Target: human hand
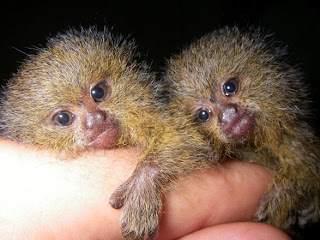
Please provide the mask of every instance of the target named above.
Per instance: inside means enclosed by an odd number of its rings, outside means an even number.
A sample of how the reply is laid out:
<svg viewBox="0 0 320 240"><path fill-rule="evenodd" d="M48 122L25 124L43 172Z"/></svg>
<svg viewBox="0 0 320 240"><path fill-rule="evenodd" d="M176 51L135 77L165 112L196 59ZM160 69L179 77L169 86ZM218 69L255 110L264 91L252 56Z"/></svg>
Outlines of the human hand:
<svg viewBox="0 0 320 240"><path fill-rule="evenodd" d="M84 153L80 156L65 160L59 159L52 152L40 150L1 139L0 144L0 187L1 191L0 206L0 238L8 240L19 239L56 239L60 240L120 239L120 218L121 210L114 210L108 203L108 199L111 194L132 172L140 153L139 149L131 148L126 148L114 150L93 150ZM164 199L164 213L161 220L158 239L232 239L270 239L290 239L283 232L265 224L245 222L251 220L262 196L273 175L271 171L263 167L234 160L226 160L221 165L211 169L196 172L180 180L175 187L167 192Z"/></svg>

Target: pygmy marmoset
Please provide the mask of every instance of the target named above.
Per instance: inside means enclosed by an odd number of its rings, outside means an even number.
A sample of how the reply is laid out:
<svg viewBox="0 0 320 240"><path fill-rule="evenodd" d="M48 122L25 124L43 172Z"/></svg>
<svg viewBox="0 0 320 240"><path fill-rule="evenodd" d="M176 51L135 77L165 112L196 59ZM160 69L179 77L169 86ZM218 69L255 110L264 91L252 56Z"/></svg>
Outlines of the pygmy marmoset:
<svg viewBox="0 0 320 240"><path fill-rule="evenodd" d="M122 234L125 239L144 239L155 238L162 207L162 194L174 181L176 177L191 170L204 167L208 163L207 159L216 159L208 142L202 141L202 135L189 126L187 118L173 118L155 98L153 92L157 92L157 84L147 65L136 61L137 56L133 42L112 34L107 30L100 32L94 27L88 29L70 30L48 40L47 47L39 49L35 55L29 55L6 85L1 97L0 132L5 138L55 151L59 155L76 155L82 151L92 148L109 148L125 146L137 146L143 149L140 159L131 177L114 192L109 201L113 208L122 208Z"/></svg>
<svg viewBox="0 0 320 240"><path fill-rule="evenodd" d="M272 183L263 197L256 213L256 220L268 223L290 232L297 227L304 227L307 223L319 221L320 211L319 205L320 183L320 148L319 141L307 121L310 115L309 100L309 91L298 69L288 64L286 50L275 42L270 40L270 36L264 34L258 29L243 31L236 27L226 27L206 35L194 42L191 46L169 60L168 65L163 77L165 85L165 92L170 108L173 113L185 114L194 123L193 127L203 134L205 140L211 141L212 148L220 157L228 156L270 167L276 173Z"/></svg>

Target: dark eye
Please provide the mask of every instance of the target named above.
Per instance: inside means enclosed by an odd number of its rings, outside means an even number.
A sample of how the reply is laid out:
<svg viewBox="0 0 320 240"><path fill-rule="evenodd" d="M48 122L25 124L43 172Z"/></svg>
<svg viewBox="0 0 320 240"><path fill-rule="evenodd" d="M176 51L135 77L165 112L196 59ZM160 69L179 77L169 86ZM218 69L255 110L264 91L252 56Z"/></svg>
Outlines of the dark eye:
<svg viewBox="0 0 320 240"><path fill-rule="evenodd" d="M231 96L235 95L237 92L239 87L239 83L237 78L232 78L230 79L224 83L223 87L224 95L228 97Z"/></svg>
<svg viewBox="0 0 320 240"><path fill-rule="evenodd" d="M198 114L197 120L201 122L205 122L209 120L211 115L211 111L206 109L201 109Z"/></svg>
<svg viewBox="0 0 320 240"><path fill-rule="evenodd" d="M101 82L91 89L91 95L93 98L95 102L101 102L105 100L107 98L108 94L108 88L107 83L103 82Z"/></svg>
<svg viewBox="0 0 320 240"><path fill-rule="evenodd" d="M67 111L61 111L54 115L53 119L53 123L57 125L64 126L68 126L72 124L74 117L74 116L71 112Z"/></svg>

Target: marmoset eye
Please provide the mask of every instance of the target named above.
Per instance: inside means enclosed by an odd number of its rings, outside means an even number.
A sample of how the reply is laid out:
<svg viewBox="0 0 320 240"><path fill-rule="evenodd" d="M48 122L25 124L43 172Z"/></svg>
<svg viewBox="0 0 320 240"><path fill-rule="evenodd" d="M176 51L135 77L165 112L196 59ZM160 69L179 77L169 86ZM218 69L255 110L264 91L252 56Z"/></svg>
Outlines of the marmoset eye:
<svg viewBox="0 0 320 240"><path fill-rule="evenodd" d="M71 112L67 111L61 111L54 115L53 119L53 123L57 125L64 126L68 126L72 124L74 117L74 116Z"/></svg>
<svg viewBox="0 0 320 240"><path fill-rule="evenodd" d="M91 95L95 102L101 102L105 100L107 98L108 94L108 86L106 82L101 82L91 89Z"/></svg>
<svg viewBox="0 0 320 240"><path fill-rule="evenodd" d="M232 78L230 79L224 83L223 88L224 95L228 97L231 96L232 96L236 94L239 88L239 82L237 78Z"/></svg>
<svg viewBox="0 0 320 240"><path fill-rule="evenodd" d="M198 116L196 117L196 121L201 122L205 122L209 120L211 116L211 111L208 109L203 109L205 108L199 110L201 111L198 112Z"/></svg>

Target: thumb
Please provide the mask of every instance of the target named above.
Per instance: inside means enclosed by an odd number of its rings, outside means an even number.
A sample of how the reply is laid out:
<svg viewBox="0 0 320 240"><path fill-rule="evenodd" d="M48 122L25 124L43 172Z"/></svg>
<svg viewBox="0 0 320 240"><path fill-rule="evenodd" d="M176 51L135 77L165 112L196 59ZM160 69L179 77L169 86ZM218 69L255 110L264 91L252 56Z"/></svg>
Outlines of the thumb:
<svg viewBox="0 0 320 240"><path fill-rule="evenodd" d="M266 168L258 165L235 160L227 159L217 166L206 170L195 172L183 178L166 194L164 202L164 213L160 224L159 239L175 239L200 229L224 223L244 221L249 221L253 219L261 198L273 178L273 172Z"/></svg>

